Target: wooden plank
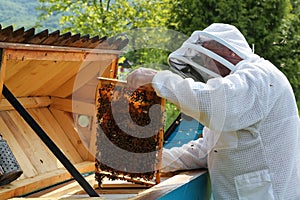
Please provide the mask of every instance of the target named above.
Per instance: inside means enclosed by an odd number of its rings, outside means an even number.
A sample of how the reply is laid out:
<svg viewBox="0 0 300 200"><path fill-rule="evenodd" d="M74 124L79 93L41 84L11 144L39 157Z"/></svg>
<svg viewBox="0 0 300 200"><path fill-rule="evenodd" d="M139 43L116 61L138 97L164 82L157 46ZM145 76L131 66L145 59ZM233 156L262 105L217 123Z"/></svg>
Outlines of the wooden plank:
<svg viewBox="0 0 300 200"><path fill-rule="evenodd" d="M23 38L25 29L26 28L22 27L13 32L13 36L9 39L9 42L23 42L24 40L24 36Z"/></svg>
<svg viewBox="0 0 300 200"><path fill-rule="evenodd" d="M1 49L0 50L0 57L1 55L0 62L0 91L2 95L2 93L3 85L5 77L5 73L7 60L6 57L5 50ZM1 103L2 96L1 94L0 97L0 101Z"/></svg>
<svg viewBox="0 0 300 200"><path fill-rule="evenodd" d="M74 121L71 113L66 112L54 109L50 109L51 112L64 131L72 144L77 149L83 160L88 160L90 156L90 153L88 149L90 147L84 142L83 142L79 132L74 128ZM90 161L95 161L93 160L92 160Z"/></svg>
<svg viewBox="0 0 300 200"><path fill-rule="evenodd" d="M31 61L14 60L11 60L5 59L7 63L7 66L8 66L5 71L6 79L5 79L6 81L10 79L11 77L16 76L14 75L20 72L20 71L25 69L26 70L30 71L30 70L26 68L30 68L31 65L30 64ZM16 81L15 77L14 80Z"/></svg>
<svg viewBox="0 0 300 200"><path fill-rule="evenodd" d="M81 62L59 62L54 65L52 61L31 61L24 65L21 63L17 63L17 65L13 66L16 70L13 74L8 74L6 78L5 83L16 96L49 96L51 92L57 90L64 91L65 87L61 87L68 79L76 75L81 66Z"/></svg>
<svg viewBox="0 0 300 200"><path fill-rule="evenodd" d="M63 97L67 97L87 84L96 77L100 75L105 76L109 76L109 75L111 60L107 60L104 62L83 62L78 73L66 82L65 83L61 85L61 87L51 93L51 96Z"/></svg>
<svg viewBox="0 0 300 200"><path fill-rule="evenodd" d="M48 35L48 31L47 29L40 32L41 33L36 34L31 37L25 38L27 39L23 42L25 43L38 44L42 43L46 38L47 40Z"/></svg>
<svg viewBox="0 0 300 200"><path fill-rule="evenodd" d="M13 32L13 26L9 26L4 29L0 31L0 41L6 41L3 43L7 42L12 43L19 43L24 42L26 38L33 36L34 34L35 29L33 28L31 28L26 31L25 31L24 27L22 27Z"/></svg>
<svg viewBox="0 0 300 200"><path fill-rule="evenodd" d="M105 75L106 71L112 69L110 68L111 60L106 60L106 62L101 63L97 63L95 62L89 63L88 67L85 67L80 70L75 78L73 88L73 93L75 92L84 86L84 85L89 84L92 82L95 82L95 86L97 86L96 77L100 75Z"/></svg>
<svg viewBox="0 0 300 200"><path fill-rule="evenodd" d="M82 62L57 62L57 64L51 68L53 68L52 74L48 76L43 78L45 80L36 83L39 87L35 90L34 90L30 93L34 96L49 95L54 91L58 89L63 90L64 90L64 88L60 86L63 84L69 79L77 74L79 69L82 64Z"/></svg>
<svg viewBox="0 0 300 200"><path fill-rule="evenodd" d="M83 62L79 69L78 69L76 74L75 74L71 77L63 82L61 82L61 86L58 89L51 92L50 95L53 96L65 98L70 96L73 92L77 90L81 87L87 84L94 76L94 74L98 74L101 69L101 63L89 62Z"/></svg>
<svg viewBox="0 0 300 200"><path fill-rule="evenodd" d="M116 189L120 188L125 189L125 188L129 189L138 188L143 188L145 189L150 187L148 186L139 184L130 182L123 180L109 180L108 178L104 178L101 185L101 189L100 187L99 190L106 189Z"/></svg>
<svg viewBox="0 0 300 200"><path fill-rule="evenodd" d="M46 38L43 42L44 45L52 44L56 41L57 41L60 35L60 31L58 29L57 31L50 33L47 39Z"/></svg>
<svg viewBox="0 0 300 200"><path fill-rule="evenodd" d="M71 35L71 32L66 32L68 33L65 33L59 36L57 40L52 43L52 45L61 46L60 44L64 41L70 37L71 37L72 33Z"/></svg>
<svg viewBox="0 0 300 200"><path fill-rule="evenodd" d="M50 93L49 94L50 96L62 98L66 98L70 96L72 94L73 90L74 82L76 78L76 75L73 75L71 78L67 79L66 80L66 81L61 83L60 88L58 88Z"/></svg>
<svg viewBox="0 0 300 200"><path fill-rule="evenodd" d="M66 169L62 168L46 173L44 173L34 177L15 181L7 185L3 186L0 187L0 199L8 199L14 197L20 196L27 193L58 183L72 178L72 176L68 173ZM75 165L76 168L79 172L84 173L93 172L94 170L94 162L83 162Z"/></svg>
<svg viewBox="0 0 300 200"><path fill-rule="evenodd" d="M95 104L78 101L77 101L70 99L66 99L53 97L52 99L52 103L50 106L50 108L68 112L82 114L90 116L94 116L95 112Z"/></svg>
<svg viewBox="0 0 300 200"><path fill-rule="evenodd" d="M61 83L60 87L53 91L51 91L50 95L53 96L62 98L66 98L70 96L73 93L74 89L74 84L77 79L79 76L78 68L77 70L77 74L72 74L72 76L67 75L65 81L61 82ZM80 70L82 70L82 68L86 68L84 67L89 65L89 63L87 62L83 62L81 66L80 65Z"/></svg>
<svg viewBox="0 0 300 200"><path fill-rule="evenodd" d="M40 89L33 93L34 94L45 94L53 96L61 97L65 97L69 96L72 92L73 90L75 77L78 77L79 72L90 62L59 62L57 67L57 68L61 68L60 73L56 73L54 77L50 79L46 82L42 84L41 85Z"/></svg>
<svg viewBox="0 0 300 200"><path fill-rule="evenodd" d="M108 38L105 36L101 38L98 37L100 36L94 36L94 37L90 39L88 43L86 42L83 47L86 48L91 48L95 49L93 48L98 48L99 44L100 44Z"/></svg>
<svg viewBox="0 0 300 200"><path fill-rule="evenodd" d="M64 196L68 196L73 195L83 190L82 189L82 188L77 182L73 181L73 182L67 185L57 189L57 190L52 191L40 196L42 198L48 197L55 198L55 197L58 198ZM95 175L93 174L86 177L85 178L90 185L93 186L96 184L95 177Z"/></svg>
<svg viewBox="0 0 300 200"><path fill-rule="evenodd" d="M109 66L110 61L106 61L106 63L100 62L86 62L82 63L66 62L57 62L54 66L52 61L12 61L8 61L10 65L7 69L5 83L13 93L17 96L42 96L51 95L61 97L66 97L70 95L74 92L93 80L98 75L102 75L105 76L110 73L110 68L104 67L101 68L100 66ZM92 100L94 97L94 91L92 94L86 93L92 95ZM96 83L95 86L96 89Z"/></svg>
<svg viewBox="0 0 300 200"><path fill-rule="evenodd" d="M97 151L96 141L97 143L97 127L98 129L97 117L93 117L92 123L92 127L90 128L92 128L91 132L89 148L90 154L90 156L88 160L95 160L95 156ZM96 115L96 110L95 113Z"/></svg>
<svg viewBox="0 0 300 200"><path fill-rule="evenodd" d="M58 64L57 62L57 67L62 69L61 72L51 79L44 83L38 91L36 91L37 94L41 93L42 94L47 94L52 96L53 92L58 90L63 92L64 91L68 89L64 87L65 83L70 79L76 75L82 66L83 63L81 62L59 62ZM45 88L47 89L42 89Z"/></svg>
<svg viewBox="0 0 300 200"><path fill-rule="evenodd" d="M110 73L109 76L103 76L102 74L102 77L116 78L118 69L118 58L117 58L112 61L114 62L111 62L110 70L109 73Z"/></svg>
<svg viewBox="0 0 300 200"><path fill-rule="evenodd" d="M23 105L23 107L27 109L30 108L35 108L46 107L50 105L51 103L51 98L49 97L19 97L21 98L17 98L19 102ZM0 111L14 110L14 107L9 103L7 99L2 99L2 100L0 103Z"/></svg>
<svg viewBox="0 0 300 200"><path fill-rule="evenodd" d="M10 131L16 139L20 145L21 149L20 150L24 152L34 167L35 170L40 174L57 169L57 168L62 166L57 160L55 156L50 152L46 146L29 126L20 116L16 111L7 111L0 113L4 120L7 126L9 127ZM27 172L24 171L25 176Z"/></svg>
<svg viewBox="0 0 300 200"><path fill-rule="evenodd" d="M7 58L14 60L45 60L68 61L81 61L85 60L92 61L96 61L111 60L115 59L120 52L115 50L95 49L90 49L71 47L62 47L43 45L36 45L12 43L6 43L0 42L0 48L3 48L7 50Z"/></svg>
<svg viewBox="0 0 300 200"><path fill-rule="evenodd" d="M117 180L112 181L105 178L103 181L102 187L101 188L97 187L98 183L95 181L89 183L95 187L95 191L101 196L105 196L101 194L110 194L119 195L121 196L123 194L135 194L135 195L149 188L149 187L142 185L137 184L128 182L127 181ZM70 194L70 197L75 197L77 196L86 194L86 192L82 190L78 191L67 194L69 195ZM48 197L54 197L52 196L47 194ZM124 199L125 199L125 197L121 198ZM40 196L43 197L45 196Z"/></svg>
<svg viewBox="0 0 300 200"><path fill-rule="evenodd" d="M134 187L132 188L130 187L126 188L119 187L121 188L117 188L101 189L96 189L96 192L102 196L104 196L100 194L119 194L121 196L123 194L134 194L136 195L141 192L146 190L148 188L141 188L143 187L137 188L139 187L135 188Z"/></svg>
<svg viewBox="0 0 300 200"><path fill-rule="evenodd" d="M48 135L61 150L71 162L72 163L78 163L83 161L77 150L72 144L69 140L65 133L49 110L48 108L42 108L38 109L30 109L28 110L32 116L40 125L45 131Z"/></svg>
<svg viewBox="0 0 300 200"><path fill-rule="evenodd" d="M7 76L5 82L6 86L12 91L14 95L18 97L23 95L24 96L30 96L25 94L26 90L34 90L38 88L39 86L39 82L43 81L44 77L42 76L46 76L52 72L50 68L48 71L47 62L40 62L38 68L35 64L31 64L35 62L33 61L29 61L31 62L26 62L26 65L21 65L20 67L16 65L13 66L18 72L13 75L15 76ZM7 69L11 67L7 65ZM26 87L23 86L26 85ZM29 85L30 87L27 86Z"/></svg>
<svg viewBox="0 0 300 200"><path fill-rule="evenodd" d="M30 160L23 150L22 151L22 147L20 144L14 136L11 130L5 122L4 119L5 115L2 115L3 111L1 112L0 113L0 131L3 137L7 142L20 166L23 171L23 173L20 178L21 179L28 177L33 177L37 175L38 175L38 173L32 164Z"/></svg>
<svg viewBox="0 0 300 200"><path fill-rule="evenodd" d="M101 54L92 52L88 53L84 51L80 52L61 52L51 51L33 50L13 49L7 49L7 58L13 60L43 60L64 61L82 61L86 60L91 61L96 61L113 60L115 57L115 55L104 53Z"/></svg>
<svg viewBox="0 0 300 200"><path fill-rule="evenodd" d="M8 41L10 37L11 39L13 31L13 26L11 25L1 30L0 35L0 40L3 41Z"/></svg>
<svg viewBox="0 0 300 200"><path fill-rule="evenodd" d="M80 62L56 62L55 66L52 61L21 61L9 60L8 63L9 66L6 71L6 84L13 93L18 96L22 95L25 96L48 96L54 89L54 91L59 88L63 90L60 86L64 84L67 80L76 74L81 64Z"/></svg>
<svg viewBox="0 0 300 200"><path fill-rule="evenodd" d="M89 41L89 35L86 35L82 36L75 41L69 44L69 46L76 47L82 47L86 44L84 43L88 43Z"/></svg>
<svg viewBox="0 0 300 200"><path fill-rule="evenodd" d="M156 185L151 188L140 193L134 198L133 199L137 200L141 200L145 199L150 200L154 200L162 198L165 195L181 187L195 179L203 175L208 172L205 170L193 170L189 171L183 172L168 179ZM208 186L202 186L206 188ZM181 194L178 194L179 198Z"/></svg>
<svg viewBox="0 0 300 200"><path fill-rule="evenodd" d="M164 128L162 128L159 130L158 145L157 157L158 159L156 169L157 169L156 176L156 180L155 178L156 184L160 183L160 177L161 175L160 170L162 167L162 152L163 150ZM166 100L161 98L161 103L160 101L161 108L161 112L164 112L165 110L165 108ZM162 124L164 124L164 114L162 117Z"/></svg>
<svg viewBox="0 0 300 200"><path fill-rule="evenodd" d="M62 46L71 46L69 45L76 41L80 39L80 34L78 33L79 34L72 35L64 40L63 42L62 40L60 44L57 45Z"/></svg>
<svg viewBox="0 0 300 200"><path fill-rule="evenodd" d="M107 70L106 68L110 65L111 60L92 62L87 61L81 62L64 62L41 60L7 60L7 67L5 74L6 74L5 83L16 96L43 96L52 95L60 97L66 97L70 95L75 91L87 83L93 78L98 75L105 75Z"/></svg>
<svg viewBox="0 0 300 200"><path fill-rule="evenodd" d="M22 39L19 40L19 42L23 42L27 39L26 38L32 37L35 33L35 28L31 28L27 30L26 30L22 36Z"/></svg>
<svg viewBox="0 0 300 200"><path fill-rule="evenodd" d="M78 100L81 99L85 99L93 101L95 100L95 95L97 88L98 82L97 78L99 75L100 77L115 78L116 76L116 72L118 67L117 63L117 59L116 59L112 61L114 62L107 63L107 67L103 67L99 70L98 75L95 73L93 74L89 74L85 72L84 73L79 75L80 78L77 80L79 83L84 82L80 80L85 76L90 77L90 80L85 83L87 84L83 85L79 85L76 87L74 87L79 89L74 90L73 95L73 100L74 98Z"/></svg>
<svg viewBox="0 0 300 200"><path fill-rule="evenodd" d="M129 176L126 176L118 174L114 174L114 176L116 179L130 181L134 181L134 183L143 185L148 186L150 187L155 185L156 184L152 181L145 181L137 178L133 178ZM112 173L104 171L102 171L98 173L102 175L108 175L106 176L112 177Z"/></svg>

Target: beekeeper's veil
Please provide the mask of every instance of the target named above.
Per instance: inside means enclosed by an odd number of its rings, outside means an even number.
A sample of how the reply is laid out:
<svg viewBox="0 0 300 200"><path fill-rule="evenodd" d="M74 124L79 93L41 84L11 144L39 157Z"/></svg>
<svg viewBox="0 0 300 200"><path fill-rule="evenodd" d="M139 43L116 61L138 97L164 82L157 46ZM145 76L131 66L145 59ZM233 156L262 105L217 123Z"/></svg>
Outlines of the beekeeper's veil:
<svg viewBox="0 0 300 200"><path fill-rule="evenodd" d="M221 64L230 70L230 71L234 69L234 64L228 61L226 57L216 53L206 48L205 47L204 42L209 42L217 44L217 46L224 46L228 48L242 59L246 59L249 55L253 54L252 51L244 37L237 28L231 25L218 23L214 23L202 31L195 31L187 41L185 41L181 47L169 55L168 61L171 69L180 75L185 78L188 77L192 78L197 81L206 82L208 79L221 76L219 69L217 65Z"/></svg>
<svg viewBox="0 0 300 200"><path fill-rule="evenodd" d="M205 43L215 44L216 47L218 47L229 50L228 52L233 53L240 58L237 62L241 63L243 60L247 61L255 55L244 37L238 29L232 25L219 23L214 23L206 28L202 31L195 31L182 45L179 49L169 55L168 61L171 69L180 75L185 78L192 78L196 81L207 82L209 79L223 76L220 70L220 64L222 69L226 67L228 72L227 75L236 68L232 61L231 63L225 53L214 47L214 51L210 50L206 47ZM207 151L211 151L218 141L218 145L222 146L226 145L226 141L230 141L233 145L237 144L236 138L230 135L225 133L227 131L225 122L227 110L226 105L227 94L225 89L221 86L221 80L218 79L211 80L207 88L219 88L216 90L208 90L207 97L210 101L205 111L205 117L200 117L198 112L191 114L193 118L197 119L214 134L208 134L210 137L204 137L207 141L205 142ZM194 102L193 105L196 108L201 106L196 104L199 102ZM184 112L186 107L179 105L181 110ZM215 86L220 83L218 87ZM203 95L202 98L206 98Z"/></svg>

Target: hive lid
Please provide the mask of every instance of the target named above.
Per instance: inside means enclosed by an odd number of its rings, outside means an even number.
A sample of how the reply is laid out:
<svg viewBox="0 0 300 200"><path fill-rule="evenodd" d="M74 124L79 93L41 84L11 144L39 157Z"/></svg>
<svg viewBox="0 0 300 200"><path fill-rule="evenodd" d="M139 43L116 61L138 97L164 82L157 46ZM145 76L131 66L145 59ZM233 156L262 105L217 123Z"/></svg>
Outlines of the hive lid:
<svg viewBox="0 0 300 200"><path fill-rule="evenodd" d="M3 28L0 23L0 42L11 43L16 43L42 45L60 46L69 47L85 48L94 49L94 48L101 49L122 50L128 43L128 39L123 37L118 37L118 36L107 38L106 36L102 37L97 36L91 37L89 35L73 34L69 32L62 34L57 30L51 33L46 29L38 33L35 33L35 29L31 28L26 31L24 27L14 30L12 25Z"/></svg>

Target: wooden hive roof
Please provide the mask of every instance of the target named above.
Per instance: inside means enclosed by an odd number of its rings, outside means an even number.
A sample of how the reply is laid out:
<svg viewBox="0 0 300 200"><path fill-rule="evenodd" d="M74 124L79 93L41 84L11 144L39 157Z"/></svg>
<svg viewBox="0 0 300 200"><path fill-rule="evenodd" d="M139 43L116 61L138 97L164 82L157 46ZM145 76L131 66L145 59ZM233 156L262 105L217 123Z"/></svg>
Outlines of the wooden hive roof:
<svg viewBox="0 0 300 200"><path fill-rule="evenodd" d="M0 42L15 43L34 44L43 45L62 46L69 47L88 48L95 49L93 48L120 50L126 46L129 40L117 37L113 37L107 38L106 36L102 37L97 36L91 37L89 35L73 34L73 35L69 32L62 34L57 30L51 33L46 29L38 33L35 33L35 28L31 28L26 31L24 27L14 30L12 26L2 27L0 23Z"/></svg>
<svg viewBox="0 0 300 200"><path fill-rule="evenodd" d="M53 96L65 98L78 90L73 88L77 77L85 77L87 83L89 78L96 85L97 79L94 77L101 76L112 78L116 76L117 64L118 57L121 51L128 43L128 39L123 37L104 37L84 35L67 33L61 34L59 30L49 33L47 29L35 34L34 27L27 30L23 27L14 31L13 26L8 26L3 28L0 24L0 57L2 79L1 82L8 86L17 97L40 96ZM85 88L81 91L87 93ZM88 83L84 86L88 87Z"/></svg>

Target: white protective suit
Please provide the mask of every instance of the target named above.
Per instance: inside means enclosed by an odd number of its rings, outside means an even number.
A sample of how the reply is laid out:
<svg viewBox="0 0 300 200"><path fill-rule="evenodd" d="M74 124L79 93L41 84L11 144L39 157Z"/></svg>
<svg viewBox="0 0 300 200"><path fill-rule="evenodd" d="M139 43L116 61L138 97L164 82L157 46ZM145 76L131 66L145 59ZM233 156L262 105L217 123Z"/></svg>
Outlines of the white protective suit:
<svg viewBox="0 0 300 200"><path fill-rule="evenodd" d="M242 34L234 26L216 23L201 31L195 31L188 42L194 42L191 38L199 38L203 35L213 38L228 47L243 59L233 68L228 76L212 78L205 83L197 82L190 78L184 78L169 71L160 71L154 76L152 84L158 95L169 100L179 106L182 112L196 119L205 126L203 137L182 146L163 150L163 171L170 171L208 167L214 199L246 199L261 200L278 199L282 200L293 199L300 199L300 121L293 91L287 79L274 65L253 53ZM177 53L183 52L181 48Z"/></svg>

